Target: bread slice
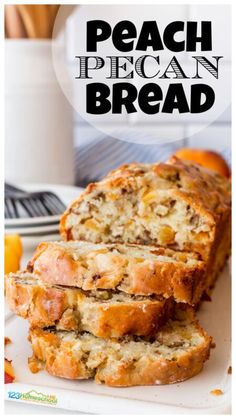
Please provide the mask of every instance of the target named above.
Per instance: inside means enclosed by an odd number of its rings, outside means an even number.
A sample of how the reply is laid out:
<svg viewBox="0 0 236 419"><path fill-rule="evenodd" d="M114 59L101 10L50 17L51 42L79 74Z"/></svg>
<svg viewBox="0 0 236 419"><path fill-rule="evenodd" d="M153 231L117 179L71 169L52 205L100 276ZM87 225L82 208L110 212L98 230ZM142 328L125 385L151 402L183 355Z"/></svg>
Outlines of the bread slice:
<svg viewBox="0 0 236 419"><path fill-rule="evenodd" d="M211 339L199 325L191 311L183 311L178 313L177 318L169 322L156 334L155 338L135 338L130 336L123 339L104 340L87 333L65 332L59 332L54 329L44 330L38 328L30 330L29 338L32 343L33 355L29 360L29 366L32 372L36 372L44 368L52 375L70 379L82 379L95 378L96 382L106 384L110 386L129 386L174 383L185 380L199 373L209 356Z"/></svg>
<svg viewBox="0 0 236 419"><path fill-rule="evenodd" d="M121 337L129 333L142 336L153 335L173 314L174 304L172 299L155 299L152 297L134 296L121 292L114 292L110 290L92 291L86 292L81 289L47 285L43 283L34 275L24 272L20 272L16 274L11 274L7 277L6 286L6 294L7 300L12 311L16 314L29 320L31 327L38 327L42 328L51 326L55 326L57 330L66 330L87 331L98 337L108 338Z"/></svg>
<svg viewBox="0 0 236 419"><path fill-rule="evenodd" d="M137 245L105 244L96 244L80 241L81 242L49 242L40 244L28 265L28 271L38 275L44 283L79 287L85 291L101 289L116 289L130 294L147 295L153 294L167 298L173 297L178 302L185 302L193 305L199 302L205 286L204 274L205 270L205 263L198 260L196 255L188 253L178 252L168 249Z"/></svg>
<svg viewBox="0 0 236 419"><path fill-rule="evenodd" d="M231 193L231 184L227 178L215 172L198 165L173 157L168 163L144 164L133 164L125 165L109 174L105 179L97 183L90 184L82 195L71 204L61 219L60 230L64 240L85 240L93 242L111 242L134 243L163 246L183 251L198 252L205 261L212 257L211 264L215 261L214 256L221 238L222 230L230 217ZM230 252L227 248L226 254Z"/></svg>

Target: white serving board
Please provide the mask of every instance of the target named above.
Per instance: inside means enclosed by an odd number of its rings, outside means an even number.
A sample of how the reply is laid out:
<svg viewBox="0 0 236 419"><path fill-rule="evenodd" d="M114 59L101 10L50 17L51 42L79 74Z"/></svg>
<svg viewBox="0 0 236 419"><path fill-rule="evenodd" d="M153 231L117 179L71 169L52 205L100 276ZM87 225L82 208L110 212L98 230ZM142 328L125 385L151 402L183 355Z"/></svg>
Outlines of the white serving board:
<svg viewBox="0 0 236 419"><path fill-rule="evenodd" d="M72 381L53 377L44 372L33 374L28 370L27 359L31 354L31 349L27 337L28 325L26 321L12 315L6 319L6 326L5 335L12 339L13 343L7 347L7 357L12 359L16 377L16 381L5 386L5 399L14 401L30 403L40 403L31 401L22 401L22 399L13 399L9 396L19 397L19 393L37 392L43 395L52 395L56 397L55 407L74 411L103 414L231 414L231 377L228 373L228 368L231 364L231 314L230 269L228 264L218 280L212 296L212 302L204 302L198 314L199 319L202 325L214 338L216 348L212 349L210 360L206 363L202 372L197 376L183 383L171 385L123 388L110 388L103 385L98 385L91 381ZM210 393L214 388L223 390L223 395L215 396ZM41 405L47 403L40 401Z"/></svg>

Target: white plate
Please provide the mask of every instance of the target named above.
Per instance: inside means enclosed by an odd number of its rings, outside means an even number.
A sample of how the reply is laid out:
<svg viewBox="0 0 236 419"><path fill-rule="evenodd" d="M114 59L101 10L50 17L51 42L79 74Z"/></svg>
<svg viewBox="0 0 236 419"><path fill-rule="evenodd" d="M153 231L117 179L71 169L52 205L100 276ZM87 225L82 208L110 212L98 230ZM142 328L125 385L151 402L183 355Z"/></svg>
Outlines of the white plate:
<svg viewBox="0 0 236 419"><path fill-rule="evenodd" d="M52 216L16 219L5 219L5 230L6 234L19 234L25 236L37 236L45 234L56 234L58 230L60 215ZM66 206L70 204L72 200L73 200L79 196L83 190L83 188L71 186L47 184L23 184L17 186L29 192L34 191L34 192L41 191L45 190L53 192L64 202Z"/></svg>
<svg viewBox="0 0 236 419"><path fill-rule="evenodd" d="M22 236L39 236L53 234L59 233L59 221L58 219L58 223L53 225L46 226L32 227L23 227L25 226L10 228L5 227L5 234L18 234Z"/></svg>
<svg viewBox="0 0 236 419"><path fill-rule="evenodd" d="M41 399L46 395L54 395L56 402L53 406L58 408L81 411L92 413L119 414L229 414L231 407L231 376L227 372L231 362L231 301L229 264L221 274L212 296L213 302L204 302L198 314L199 319L202 325L214 338L216 348L212 349L210 360L206 362L203 371L195 377L182 383L172 385L123 388L110 388L103 385L98 385L91 381L71 381L50 376L44 371L37 374L32 374L27 367L27 359L31 354L31 349L27 337L28 323L24 320L13 316L6 319L6 326L5 335L10 337L13 343L7 347L7 355L13 361L16 377L16 382L5 386L5 399L19 402L34 403L31 399L25 400L13 398L29 392L28 397L36 396L36 392L41 393ZM214 396L210 392L215 389L223 390L223 396ZM45 399L40 403L48 405Z"/></svg>
<svg viewBox="0 0 236 419"><path fill-rule="evenodd" d="M80 187L68 185L50 184L22 184L19 186L30 192L34 191L38 191L47 190L51 191L58 195L60 199L64 202L65 202L65 206L70 204L72 200L76 199L79 195L79 194L85 189Z"/></svg>
<svg viewBox="0 0 236 419"><path fill-rule="evenodd" d="M32 226L36 225L55 224L59 222L60 218L61 215L54 215L52 216L37 217L29 218L5 219L5 226L9 228L17 226Z"/></svg>
<svg viewBox="0 0 236 419"><path fill-rule="evenodd" d="M18 234L24 236L30 235L31 236L37 236L53 234L59 233L59 223L55 224L57 225L46 226L34 227L28 227L10 228L12 229L5 228L5 233L8 234Z"/></svg>

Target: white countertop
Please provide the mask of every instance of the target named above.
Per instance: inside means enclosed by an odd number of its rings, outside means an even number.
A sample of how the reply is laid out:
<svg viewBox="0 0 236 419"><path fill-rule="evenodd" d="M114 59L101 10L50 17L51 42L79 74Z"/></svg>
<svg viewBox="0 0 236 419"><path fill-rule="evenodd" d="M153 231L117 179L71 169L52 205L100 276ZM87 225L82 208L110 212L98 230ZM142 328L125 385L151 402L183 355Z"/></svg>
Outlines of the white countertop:
<svg viewBox="0 0 236 419"><path fill-rule="evenodd" d="M16 415L23 414L40 414L44 415L48 414L53 415L63 414L78 415L84 415L87 413L84 413L76 411L70 411L62 409L53 408L45 406L41 406L30 404L24 403L20 403L8 401L5 401L5 405L4 413L7 414L18 414Z"/></svg>

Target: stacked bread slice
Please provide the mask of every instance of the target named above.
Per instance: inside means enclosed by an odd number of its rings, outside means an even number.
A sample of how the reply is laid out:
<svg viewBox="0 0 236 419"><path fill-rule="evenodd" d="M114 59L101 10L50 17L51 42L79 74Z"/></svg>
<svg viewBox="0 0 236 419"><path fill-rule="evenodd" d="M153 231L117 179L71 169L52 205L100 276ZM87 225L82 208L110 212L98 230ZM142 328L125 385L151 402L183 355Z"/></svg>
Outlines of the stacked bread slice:
<svg viewBox="0 0 236 419"><path fill-rule="evenodd" d="M175 159L167 164L146 165L138 164L127 165L108 175L103 181L89 186L82 196L69 207L61 221L61 230L64 242L41 243L36 250L25 271L9 275L6 282L6 293L11 309L17 314L29 320L30 326L29 338L32 344L33 355L29 363L32 372L44 368L51 374L61 377L75 379L95 378L97 382L115 386L122 386L172 383L190 378L199 372L209 355L211 339L198 323L194 309L198 306L203 295L210 292L218 273L224 265L230 250L230 186L228 180L210 171Z"/></svg>
<svg viewBox="0 0 236 419"><path fill-rule="evenodd" d="M121 339L103 339L88 333L58 331L54 328L50 330L35 328L30 331L30 337L34 354L29 363L31 370L35 372L44 367L50 374L73 379L80 379L95 378L97 382L113 386L121 386L163 384L173 383L185 380L195 375L202 370L204 361L209 357L210 338L199 325L190 312L184 311L179 311L173 320L168 321L152 338L142 338L132 335L128 335Z"/></svg>

